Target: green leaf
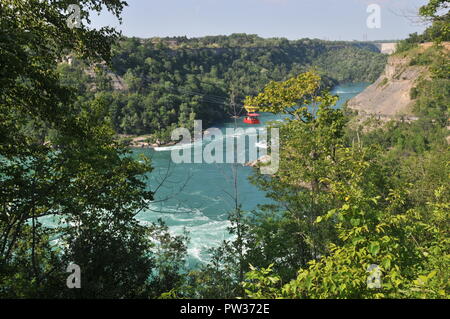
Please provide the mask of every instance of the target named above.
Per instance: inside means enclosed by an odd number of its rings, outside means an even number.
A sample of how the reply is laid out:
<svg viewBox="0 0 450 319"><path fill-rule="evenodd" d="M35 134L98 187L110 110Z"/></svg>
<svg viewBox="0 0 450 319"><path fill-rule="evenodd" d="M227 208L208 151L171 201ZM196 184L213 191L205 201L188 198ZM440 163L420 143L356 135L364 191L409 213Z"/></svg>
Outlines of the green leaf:
<svg viewBox="0 0 450 319"><path fill-rule="evenodd" d="M380 249L380 245L378 241L374 241L370 243L369 249L369 253L374 256L376 256L378 253Z"/></svg>
<svg viewBox="0 0 450 319"><path fill-rule="evenodd" d="M356 227L359 226L360 222L360 219L353 219L353 217L350 221L352 225L352 226Z"/></svg>

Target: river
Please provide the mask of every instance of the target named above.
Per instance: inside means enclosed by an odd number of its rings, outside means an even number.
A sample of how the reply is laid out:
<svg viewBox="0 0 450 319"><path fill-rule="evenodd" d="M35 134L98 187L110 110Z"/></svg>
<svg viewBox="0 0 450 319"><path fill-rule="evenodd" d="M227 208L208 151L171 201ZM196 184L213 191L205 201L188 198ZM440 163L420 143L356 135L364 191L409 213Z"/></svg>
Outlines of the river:
<svg viewBox="0 0 450 319"><path fill-rule="evenodd" d="M135 155L143 154L152 159L153 172L149 175L148 187L153 190L162 183L155 195L155 200L147 211L142 212L136 217L143 223L152 222L160 218L167 223L172 234L181 234L185 230L189 232L190 240L188 247L188 267L192 268L208 260L208 249L216 247L225 239L230 237L227 228L229 224L227 219L229 212L233 210L235 200L226 193L233 193L232 164L174 164L171 160L171 147L157 151L150 149L140 149L134 150ZM271 202L265 197L265 193L250 183L247 178L253 173L253 168L238 165L237 179L239 202L246 211L257 209L258 205ZM331 91L340 97L336 107L341 107L345 102L365 89L370 83L358 83L354 84L340 85ZM263 127L267 122L281 119L280 115L275 115L268 113L262 113L260 117L261 125L254 127ZM225 133L226 128L234 128L234 120L215 126ZM249 128L240 118L238 122L238 127Z"/></svg>

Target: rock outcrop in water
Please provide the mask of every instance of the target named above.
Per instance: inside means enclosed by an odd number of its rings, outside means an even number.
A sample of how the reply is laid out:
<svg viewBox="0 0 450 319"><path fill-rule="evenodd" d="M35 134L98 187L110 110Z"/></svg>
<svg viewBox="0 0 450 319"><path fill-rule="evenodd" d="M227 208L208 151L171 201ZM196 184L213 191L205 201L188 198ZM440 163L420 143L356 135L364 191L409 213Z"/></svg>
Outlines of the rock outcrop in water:
<svg viewBox="0 0 450 319"><path fill-rule="evenodd" d="M245 163L244 167L245 166L254 167L258 166L258 164L266 164L270 162L271 160L271 159L270 155L264 155L262 156L256 160Z"/></svg>

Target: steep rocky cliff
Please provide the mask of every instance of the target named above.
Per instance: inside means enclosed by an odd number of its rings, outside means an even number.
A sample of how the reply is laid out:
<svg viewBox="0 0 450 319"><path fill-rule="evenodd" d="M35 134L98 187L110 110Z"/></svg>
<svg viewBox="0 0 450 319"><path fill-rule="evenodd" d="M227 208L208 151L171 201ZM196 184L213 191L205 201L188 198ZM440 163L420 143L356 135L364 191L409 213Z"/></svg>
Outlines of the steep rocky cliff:
<svg viewBox="0 0 450 319"><path fill-rule="evenodd" d="M348 101L347 106L350 108L358 111L359 115L378 115L380 119L387 119L385 120L400 118L409 121L418 119L413 114L413 106L415 102L411 97L411 90L416 87L420 79L429 79L430 74L428 69L432 59L429 51L433 49L433 43L423 43L416 49L401 53L392 55L389 57L384 71L378 80L361 93ZM450 42L443 42L441 45L442 51L434 51L444 55L449 56L450 48ZM416 63L419 56L429 54L428 62L424 63Z"/></svg>
<svg viewBox="0 0 450 319"><path fill-rule="evenodd" d="M412 116L412 100L410 96L411 89L415 86L417 81L426 68L422 66L410 66L410 58L397 56L389 56L387 64L383 73L374 83L361 93L352 99L347 104L349 108L357 110L361 114L375 114L387 117L405 116Z"/></svg>

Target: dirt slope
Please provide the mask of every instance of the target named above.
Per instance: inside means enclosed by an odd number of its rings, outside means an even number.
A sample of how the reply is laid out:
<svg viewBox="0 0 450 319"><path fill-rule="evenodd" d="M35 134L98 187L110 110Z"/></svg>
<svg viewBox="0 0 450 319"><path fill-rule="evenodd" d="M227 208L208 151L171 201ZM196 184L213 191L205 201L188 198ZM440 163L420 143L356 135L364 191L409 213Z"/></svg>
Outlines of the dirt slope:
<svg viewBox="0 0 450 319"><path fill-rule="evenodd" d="M382 118L389 119L401 117L407 120L414 120L418 119L412 115L412 108L414 101L411 100L410 95L411 89L416 86L416 82L420 76L426 76L427 70L425 66L410 65L411 58L407 56L392 55L388 59L387 64L383 73L378 80L352 99L348 101L347 106L352 109L357 110L360 115L378 115ZM433 45L433 43L422 43L420 50L425 50ZM444 42L443 45L447 52L450 48L450 42Z"/></svg>
<svg viewBox="0 0 450 319"><path fill-rule="evenodd" d="M376 114L391 117L406 115L412 116L411 110L413 102L410 97L410 92L421 74L426 70L421 66L409 66L410 59L396 56L391 56L388 60L385 70L375 83L374 83L361 93L350 100L347 104L349 108L357 110L363 114Z"/></svg>

